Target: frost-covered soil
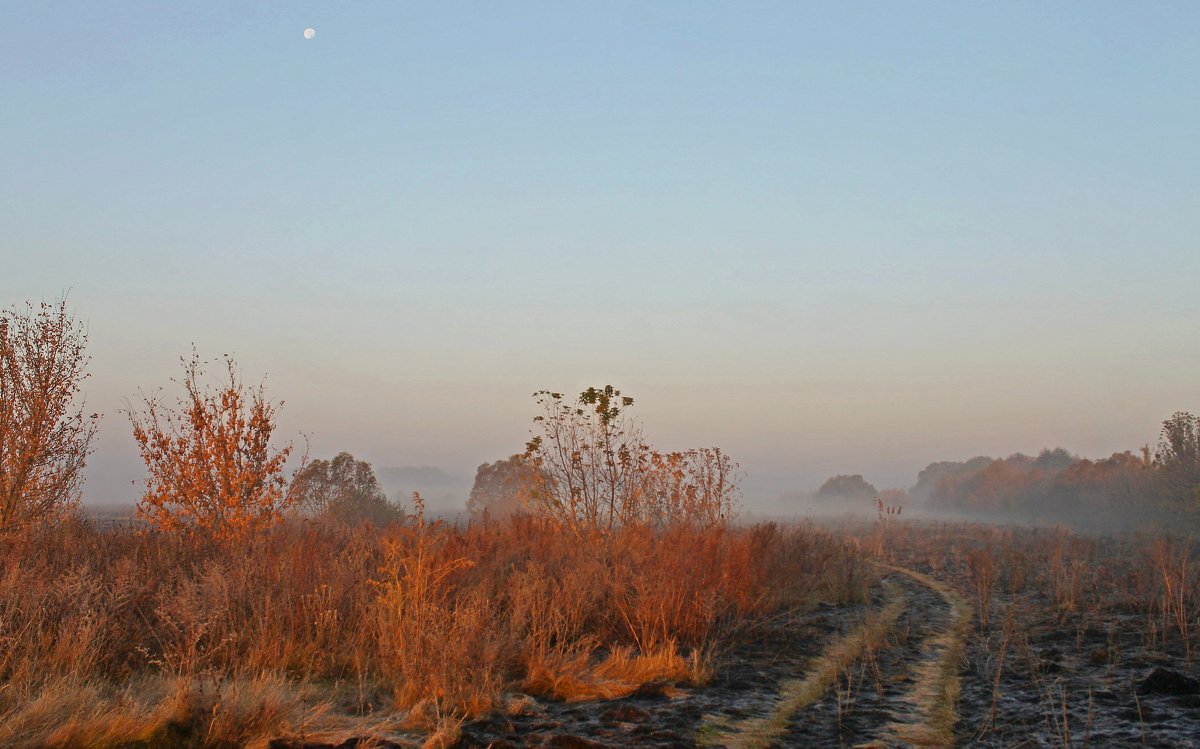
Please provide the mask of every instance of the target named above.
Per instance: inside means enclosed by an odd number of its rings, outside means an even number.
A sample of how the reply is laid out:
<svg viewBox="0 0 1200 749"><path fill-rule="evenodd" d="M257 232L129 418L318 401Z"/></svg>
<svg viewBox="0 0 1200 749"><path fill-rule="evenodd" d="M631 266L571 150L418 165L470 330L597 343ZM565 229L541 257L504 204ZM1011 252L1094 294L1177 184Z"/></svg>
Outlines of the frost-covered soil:
<svg viewBox="0 0 1200 749"><path fill-rule="evenodd" d="M656 683L623 700L571 704L533 699L518 715L500 715L463 725L455 747L471 749L643 747L665 749L702 746L828 748L863 746L907 746L895 728L922 722L912 700L921 670L945 652L931 644L952 630L952 608L942 594L908 575L889 571L866 604L843 606L822 605L806 613L781 616L764 626L758 636L721 654L713 681L694 689ZM1200 652L1189 663L1180 637L1148 630L1143 614L1116 610L1085 613L1064 611L1036 591L1013 596L996 591L988 628L974 621L958 666L957 720L948 732L954 745L965 747L1200 747ZM789 687L813 672L826 653L897 599L904 603L900 615L851 662L840 664L830 685L792 713L785 710Z"/></svg>
<svg viewBox="0 0 1200 749"><path fill-rule="evenodd" d="M1194 659L1190 666L1178 637L1150 636L1142 615L1114 611L1105 614L1058 612L1044 599L1034 596L1013 601L1016 614L1011 621L993 621L990 628L971 639L963 672L963 691L959 706L958 745L983 747L1200 747L1200 672Z"/></svg>
<svg viewBox="0 0 1200 749"><path fill-rule="evenodd" d="M902 575L889 574L884 581L902 587L906 607L886 636L843 670L823 696L787 718L785 730L769 737L740 735L736 727L776 712L785 682L801 677L825 648L883 604L880 591L869 606L821 607L807 614L775 620L759 639L727 654L714 681L703 688L672 690L651 688L630 698L604 703L567 704L540 702L528 713L465 725L458 747L655 747L734 746L804 747L903 746L888 727L911 720L915 666L933 657L928 640L949 626L950 608L937 593ZM954 745L972 747L1200 747L1200 668L1188 662L1178 638L1148 635L1142 616L1132 613L1066 614L1035 594L1010 600L998 592L989 629L974 623L961 664Z"/></svg>

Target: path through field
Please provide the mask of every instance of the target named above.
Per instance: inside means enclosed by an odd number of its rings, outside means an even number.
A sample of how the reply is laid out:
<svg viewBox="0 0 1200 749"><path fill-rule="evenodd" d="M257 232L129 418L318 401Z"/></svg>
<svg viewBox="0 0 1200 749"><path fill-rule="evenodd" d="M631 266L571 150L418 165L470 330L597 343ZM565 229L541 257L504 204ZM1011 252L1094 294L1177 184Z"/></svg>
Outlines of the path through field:
<svg viewBox="0 0 1200 749"><path fill-rule="evenodd" d="M830 641L821 654L806 665L803 675L780 683L779 697L765 705L768 714L729 722L721 712L710 717L698 732L702 744L735 748L835 746L951 746L953 739L954 704L958 693L958 663L968 632L971 611L957 594L926 576L894 567L883 581L884 603L868 612L853 630Z"/></svg>
<svg viewBox="0 0 1200 749"><path fill-rule="evenodd" d="M541 703L528 715L500 718L464 727L461 747L659 747L663 749L703 746L749 749L757 747L952 746L959 668L971 620L971 608L953 590L916 571L888 567L869 605L825 607L804 615L778 618L758 639L729 658L712 685L669 695L651 692L603 705Z"/></svg>

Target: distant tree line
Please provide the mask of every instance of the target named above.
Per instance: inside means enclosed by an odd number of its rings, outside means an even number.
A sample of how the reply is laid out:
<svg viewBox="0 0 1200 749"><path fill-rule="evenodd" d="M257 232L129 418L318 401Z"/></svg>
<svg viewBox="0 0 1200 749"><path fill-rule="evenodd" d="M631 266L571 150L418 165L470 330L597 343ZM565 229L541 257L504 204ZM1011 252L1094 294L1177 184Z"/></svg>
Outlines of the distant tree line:
<svg viewBox="0 0 1200 749"><path fill-rule="evenodd" d="M1115 530L1158 527L1181 532L1200 532L1200 417L1181 410L1162 423L1157 444L1095 460L1078 457L1062 448L1045 449L1035 456L1018 453L1001 459L981 455L967 460L934 462L919 472L916 484L907 489L878 489L859 474L835 475L824 482L812 497L820 508L867 514L874 507L897 508L909 506L924 510L998 521L1060 523L1100 530Z"/></svg>
<svg viewBox="0 0 1200 749"><path fill-rule="evenodd" d="M1117 453L1095 460L1078 457L1061 448L1045 449L1035 457L1018 453L1002 459L979 456L966 461L932 463L919 473L917 482L909 492L913 502L933 510L1037 522L1058 522L1097 528L1169 527L1178 530L1200 528L1200 418L1188 412L1178 412L1163 422L1157 447Z"/></svg>
<svg viewBox="0 0 1200 749"><path fill-rule="evenodd" d="M279 404L267 399L262 385L245 386L233 359L226 357L223 379L210 384L198 355L183 359L182 393L169 402L157 391L125 410L148 473L138 507L139 516L154 527L228 539L241 537L301 514L323 521L390 523L406 516L384 496L371 466L344 452L329 460L302 460L290 479L284 473L293 446L272 444ZM474 518L499 517L523 512L544 514L577 530L608 531L625 525L721 525L734 514L740 501L738 465L717 447L664 452L651 447L627 412L634 400L610 385L586 389L574 400L551 390L534 393L540 410L524 452L480 468L467 506ZM911 503L935 510L1023 520L1061 522L1099 527L1160 525L1177 530L1200 530L1200 417L1181 410L1162 423L1157 445L1096 460L1079 458L1058 447L1038 454L932 463L921 471L912 490L878 490L859 475L834 476L816 492L819 500L860 510ZM61 302L0 310L0 531L63 518L76 507L99 416L86 414L80 395L88 361L86 329Z"/></svg>

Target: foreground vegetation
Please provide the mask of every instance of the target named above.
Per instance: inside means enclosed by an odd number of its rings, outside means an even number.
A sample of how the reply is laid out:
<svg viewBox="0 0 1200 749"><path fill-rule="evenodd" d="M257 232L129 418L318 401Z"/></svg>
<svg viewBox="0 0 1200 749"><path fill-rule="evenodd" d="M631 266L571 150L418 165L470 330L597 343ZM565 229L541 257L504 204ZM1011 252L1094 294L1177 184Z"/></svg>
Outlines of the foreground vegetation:
<svg viewBox="0 0 1200 749"><path fill-rule="evenodd" d="M550 521L528 517L458 528L414 517L386 528L289 522L244 544L218 544L178 535L68 522L3 542L0 587L0 744L7 746L153 745L175 735L206 746L262 745L276 738L339 741L351 736L388 735L414 727L437 731L491 711L516 709L521 694L572 700L621 697L647 682L695 683L705 681L720 650L769 613L822 598L834 601L861 594L867 580L863 566L831 533L810 528L678 529L663 532L634 526L609 534L570 535Z"/></svg>
<svg viewBox="0 0 1200 749"><path fill-rule="evenodd" d="M498 485L476 495L474 523L464 528L426 521L420 496L414 495L415 514L408 516L384 497L369 466L344 453L328 461L303 459L289 480L284 471L293 446L273 444L277 405L258 387L245 387L235 362L227 356L222 380L211 385L197 353L185 359L174 402L156 390L125 412L147 470L136 527L96 528L77 517L80 478L96 430L76 399L87 365L85 329L60 302L0 314L0 689L0 744L17 746L252 745L276 740L386 736L407 728L433 730L432 743L442 742L464 720L511 708L517 694L572 701L625 696L647 683L701 683L709 676L719 644L730 644L764 617L822 598L839 601L864 594L866 579L861 562L830 534L812 529L730 528L737 504L737 466L717 448L664 452L652 448L626 412L634 400L611 386L587 388L575 400L547 390L534 394L540 409L526 450L497 469Z"/></svg>
<svg viewBox="0 0 1200 749"><path fill-rule="evenodd" d="M893 744L1010 746L1025 740L1061 747L1128 742L1181 747L1196 728L1200 583L1195 542L1154 535L1094 538L1061 530L899 521L893 516L835 527L622 527L611 532L568 533L554 519L524 515L460 527L425 520L417 513L385 527L293 519L240 543L71 520L5 539L0 554L0 744L7 746L335 746L352 738L438 746L486 746L491 731L545 736L545 706L666 693L672 700L631 699L687 743L763 747L790 737L812 746ZM783 669L738 666L760 642ZM800 648L793 663L776 634ZM739 667L749 680L728 679Z"/></svg>
<svg viewBox="0 0 1200 749"><path fill-rule="evenodd" d="M1200 702L1196 644L1200 631L1200 550L1194 538L1153 533L1106 536L1074 534L1062 528L1043 529L969 524L882 524L859 537L887 561L911 570L920 570L951 586L972 605L970 636L957 668L963 686L957 697L955 742L959 745L1004 747L1027 743L1048 746L1190 746L1200 727L1194 709Z"/></svg>

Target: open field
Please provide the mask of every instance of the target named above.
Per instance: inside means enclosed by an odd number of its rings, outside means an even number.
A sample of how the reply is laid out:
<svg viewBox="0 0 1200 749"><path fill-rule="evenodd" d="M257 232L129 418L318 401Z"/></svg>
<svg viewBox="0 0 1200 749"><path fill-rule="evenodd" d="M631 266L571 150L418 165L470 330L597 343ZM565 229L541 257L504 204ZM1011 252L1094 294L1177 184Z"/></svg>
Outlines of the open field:
<svg viewBox="0 0 1200 749"><path fill-rule="evenodd" d="M1200 598L1191 542L1155 536L1085 537L1064 530L894 522L663 530L627 527L610 534L572 534L547 521L520 517L461 528L416 518L384 528L292 521L246 544L223 544L77 520L4 541L0 601L0 744L7 746L340 746L351 740L403 746L792 746L1193 746L1200 724L1196 637L1200 630Z"/></svg>
<svg viewBox="0 0 1200 749"><path fill-rule="evenodd" d="M868 566L829 532L812 528L676 529L663 533L631 527L609 535L568 533L552 523L529 518L459 528L412 518L384 529L345 527L298 521L240 543L205 543L189 537L71 522L5 540L0 595L0 744L19 746L153 746L171 737L203 745L264 745L272 739L337 742L359 735L404 740L524 704L530 696L571 702L628 695L646 683L698 684L708 680L721 649L775 612L800 607L817 598L841 602L864 594Z"/></svg>
<svg viewBox="0 0 1200 749"><path fill-rule="evenodd" d="M0 9L0 749L1200 749L1200 210L1200 3L785 2L19 2Z"/></svg>
<svg viewBox="0 0 1200 749"><path fill-rule="evenodd" d="M532 716L499 718L463 728L469 746L557 746L555 733L566 730L610 746L840 747L847 746L1119 746L1190 747L1200 742L1200 691L1193 651L1197 625L1197 579L1188 561L1195 550L1190 543L1158 537L1091 538L1056 529L1017 529L972 524L882 524L838 529L877 570L866 603L819 606L765 622L753 639L738 645L718 661L712 682L677 694L636 696L613 706L542 705Z"/></svg>

